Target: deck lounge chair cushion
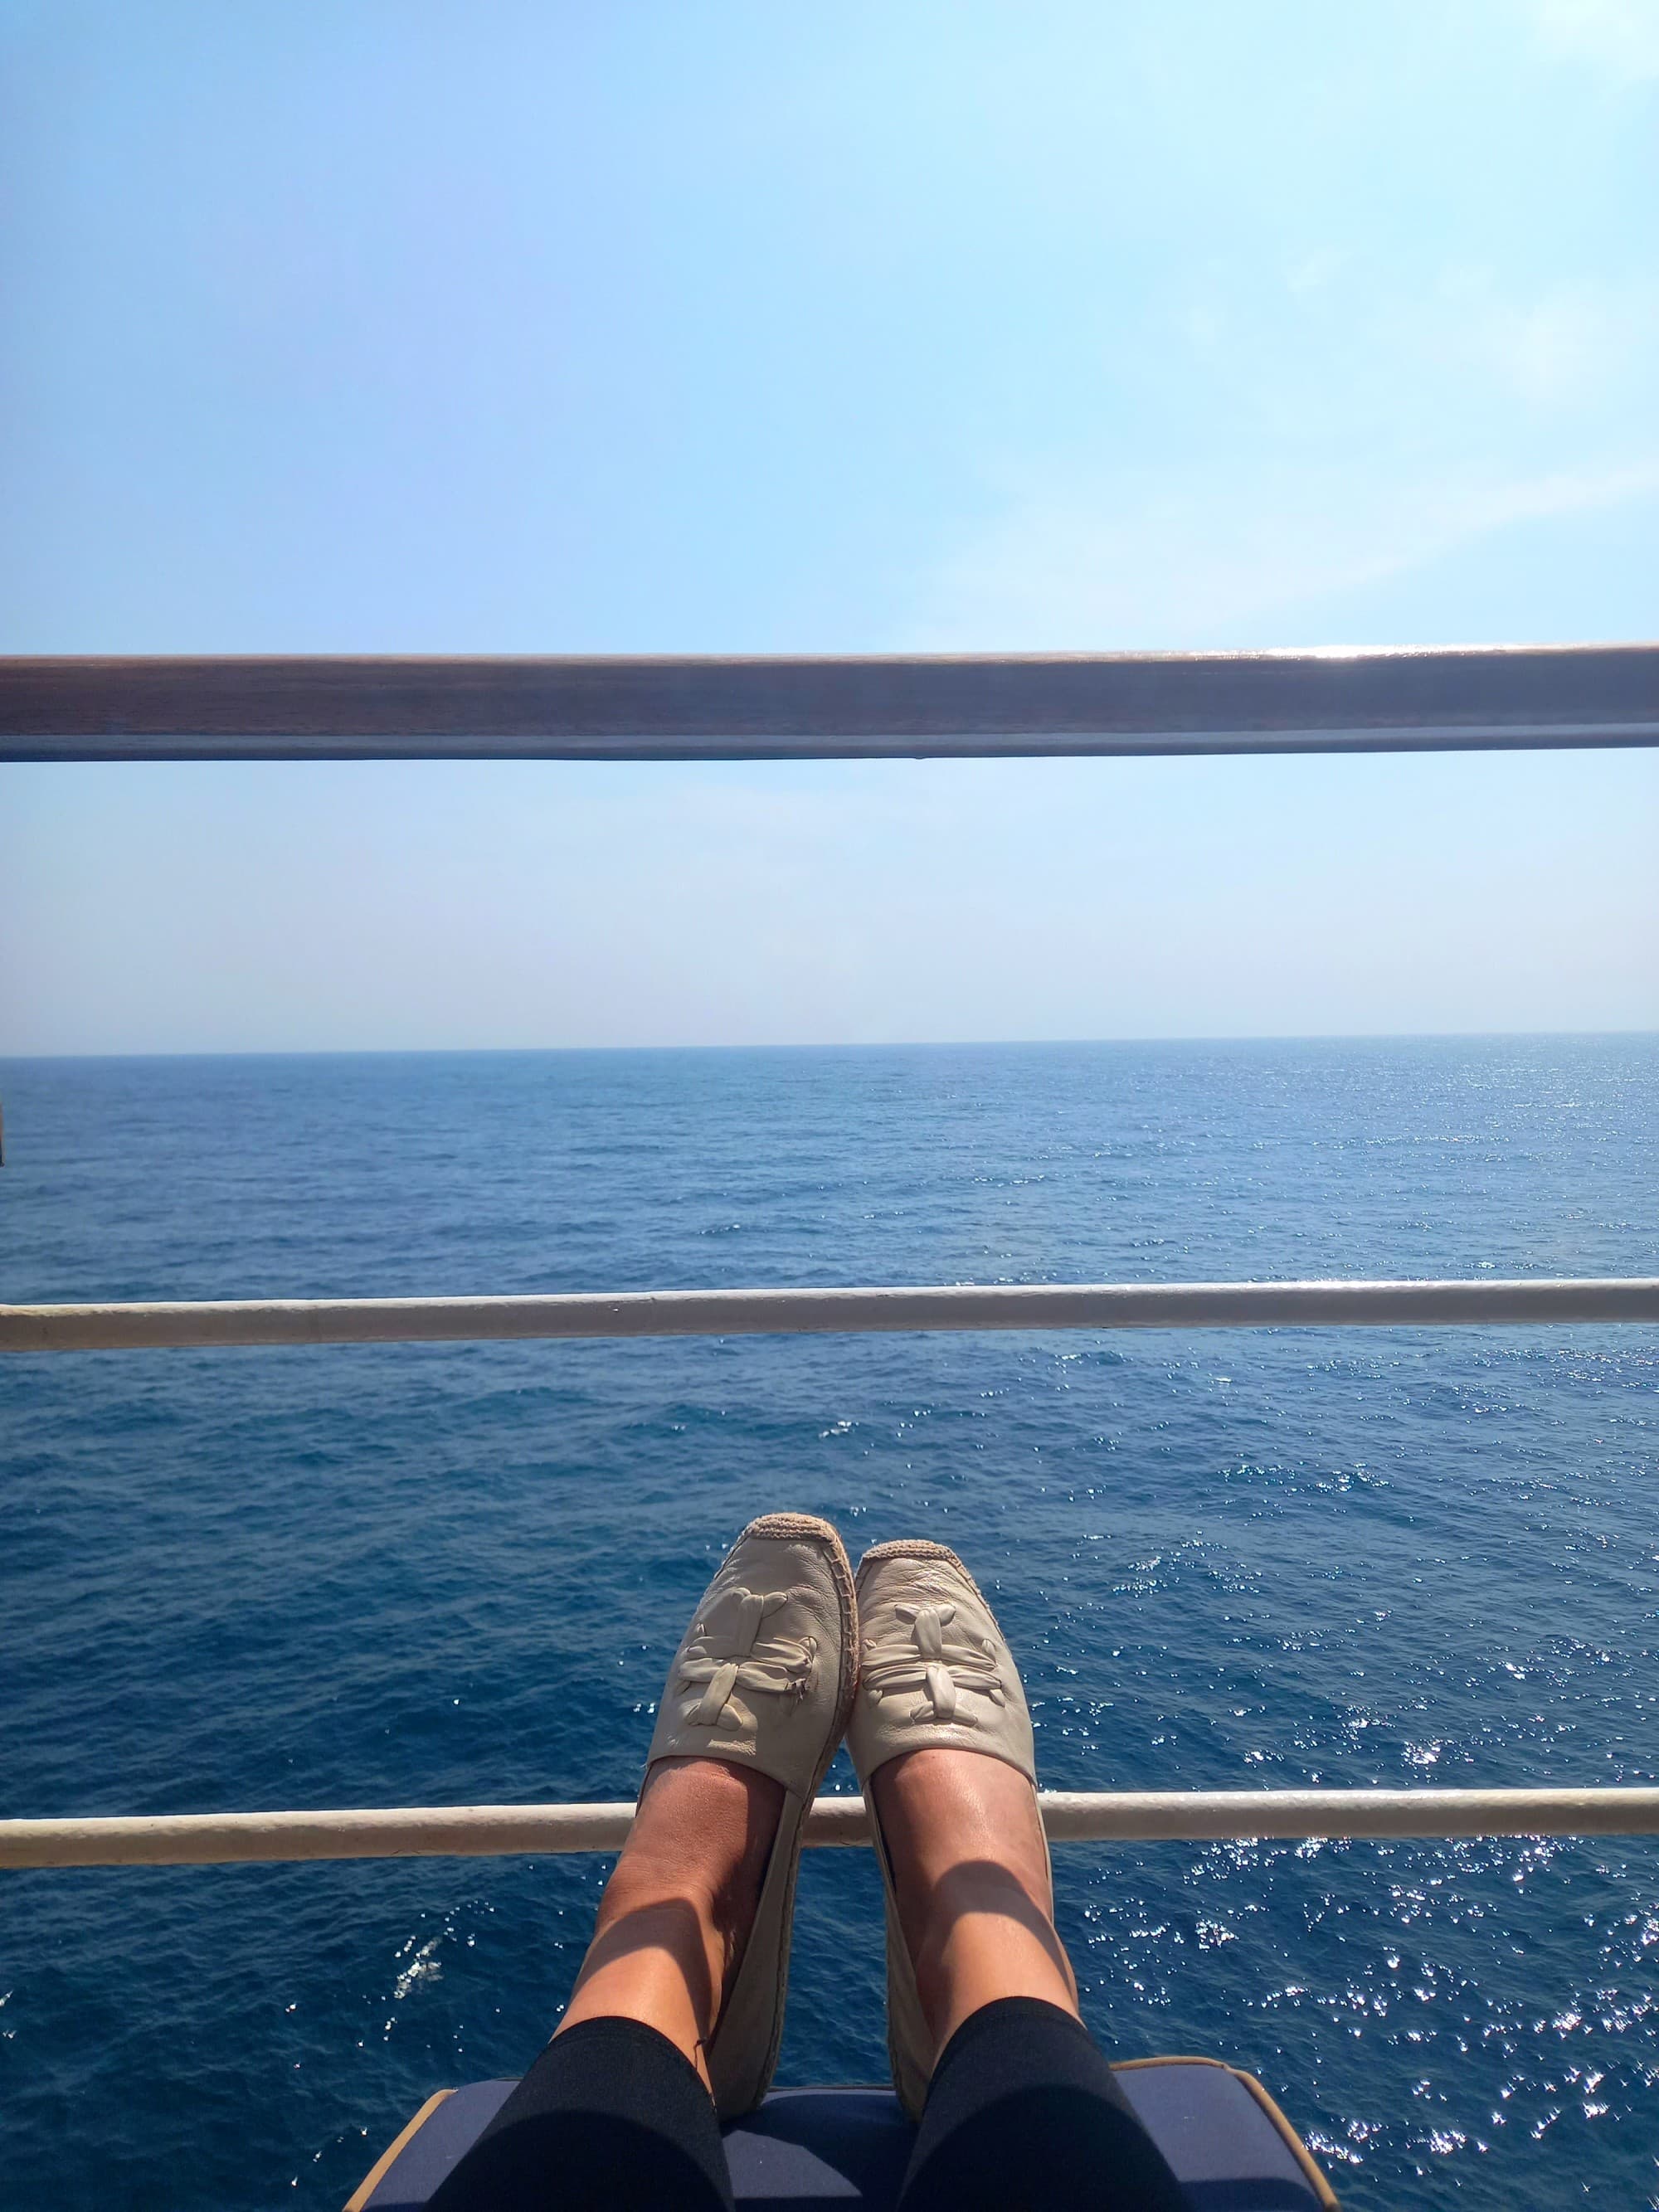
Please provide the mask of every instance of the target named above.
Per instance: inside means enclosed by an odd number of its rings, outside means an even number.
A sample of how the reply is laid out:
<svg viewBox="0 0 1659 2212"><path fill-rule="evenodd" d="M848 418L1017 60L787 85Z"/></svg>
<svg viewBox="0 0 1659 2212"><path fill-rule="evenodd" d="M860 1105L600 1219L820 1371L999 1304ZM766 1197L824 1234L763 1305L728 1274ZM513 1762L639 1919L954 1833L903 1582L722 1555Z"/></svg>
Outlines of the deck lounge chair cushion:
<svg viewBox="0 0 1659 2212"><path fill-rule="evenodd" d="M1169 2160L1194 2212L1329 2212L1336 2202L1304 2146L1253 2077L1206 2059L1170 2058L1126 2063L1116 2070L1125 2094ZM914 2142L914 2130L893 2094L887 2089L841 2087L774 2090L755 2112L724 2130L738 2205L750 2212L890 2212ZM410 2124L349 2203L346 2212L417 2212L497 2111L514 2084L506 2080L477 2083L435 2096Z"/></svg>

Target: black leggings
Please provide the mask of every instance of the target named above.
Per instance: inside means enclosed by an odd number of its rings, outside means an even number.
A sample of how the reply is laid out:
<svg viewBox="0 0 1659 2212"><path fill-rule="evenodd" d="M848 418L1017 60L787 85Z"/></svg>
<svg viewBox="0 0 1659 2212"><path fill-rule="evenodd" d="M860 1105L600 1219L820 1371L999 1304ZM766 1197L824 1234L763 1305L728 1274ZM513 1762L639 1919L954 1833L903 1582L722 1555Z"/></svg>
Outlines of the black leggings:
<svg viewBox="0 0 1659 2212"><path fill-rule="evenodd" d="M1162 2155L1133 2114L1089 2033L1071 2014L1038 2000L1012 1997L972 2014L951 2038L937 2064L896 2212L1006 2212L1016 2206L1054 2212L1182 2212L1187 2202ZM476 2143L429 2201L428 2212L732 2212L732 2186L714 2106L693 2066L666 2038L638 2022L606 2017L582 2023L551 2041Z"/></svg>

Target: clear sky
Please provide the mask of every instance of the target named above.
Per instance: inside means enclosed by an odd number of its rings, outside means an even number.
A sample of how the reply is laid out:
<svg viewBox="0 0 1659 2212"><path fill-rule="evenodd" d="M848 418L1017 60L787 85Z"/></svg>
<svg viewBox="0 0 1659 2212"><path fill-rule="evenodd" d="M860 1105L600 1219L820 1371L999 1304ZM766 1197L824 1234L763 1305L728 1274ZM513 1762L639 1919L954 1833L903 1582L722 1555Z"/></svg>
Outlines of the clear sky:
<svg viewBox="0 0 1659 2212"><path fill-rule="evenodd" d="M791 8L720 0L1 1L0 651L839 651L1177 647L1659 637L1659 5L1653 0L957 0ZM1659 1025L1659 760L1632 753L1324 760L682 766L287 764L0 769L0 1050L57 1052L1613 1028Z"/></svg>

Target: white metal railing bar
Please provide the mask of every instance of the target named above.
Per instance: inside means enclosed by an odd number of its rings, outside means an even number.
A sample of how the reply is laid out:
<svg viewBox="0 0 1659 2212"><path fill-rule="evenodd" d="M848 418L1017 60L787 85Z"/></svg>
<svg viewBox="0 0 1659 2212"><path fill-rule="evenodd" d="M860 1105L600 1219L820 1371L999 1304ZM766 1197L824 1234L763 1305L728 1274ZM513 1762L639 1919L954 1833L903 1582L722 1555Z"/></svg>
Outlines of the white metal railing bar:
<svg viewBox="0 0 1659 2212"><path fill-rule="evenodd" d="M617 1852L625 1840L635 1808L618 1802L0 1820L0 1869L307 1861L391 1857ZM1659 1833L1659 1787L1439 1790L1348 1789L1131 1793L1043 1793L1040 1800L1048 1838L1054 1843L1570 1836ZM851 1796L817 1798L806 1822L805 1842L814 1847L867 1845L871 1837L863 1798Z"/></svg>
<svg viewBox="0 0 1659 2212"><path fill-rule="evenodd" d="M0 1352L500 1340L542 1340L815 1333L1318 1327L1394 1327L1659 1322L1659 1279L1474 1279L1467 1280L900 1286L662 1291L599 1294L0 1305Z"/></svg>
<svg viewBox="0 0 1659 2212"><path fill-rule="evenodd" d="M0 759L446 757L726 758L1297 752L1632 745L1659 743L1659 647L1641 644L1145 654L1022 654L770 657L34 657L0 659Z"/></svg>

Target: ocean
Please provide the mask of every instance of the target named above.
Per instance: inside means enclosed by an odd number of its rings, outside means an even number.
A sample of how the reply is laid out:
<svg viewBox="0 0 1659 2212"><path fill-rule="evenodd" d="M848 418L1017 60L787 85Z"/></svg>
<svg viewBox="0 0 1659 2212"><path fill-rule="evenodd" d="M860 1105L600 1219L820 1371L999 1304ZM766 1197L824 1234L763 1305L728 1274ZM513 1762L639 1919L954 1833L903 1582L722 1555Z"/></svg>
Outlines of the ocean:
<svg viewBox="0 0 1659 2212"><path fill-rule="evenodd" d="M1067 1789L1659 1782L1659 1330L1597 1328L813 1338L70 1355L0 1360L1 1810L21 1816L631 1796L669 1654L714 1562L750 1515L794 1506L831 1516L850 1547L920 1533L956 1546L989 1595L1025 1673L1045 1782ZM0 1297L71 1300L817 1284L1659 1273L1659 1037L1517 1039L36 1061L1 1065ZM1659 1844L1609 1840L1058 1848L1059 1914L1092 2027L1115 2055L1203 2051L1255 2070L1320 2154L1350 2211L1659 2203ZM335 2207L432 2088L522 2069L557 2020L605 1866L557 1858L0 1875L0 2172L16 2209ZM804 1869L783 2081L884 2077L879 1882L867 1853L813 1853Z"/></svg>

